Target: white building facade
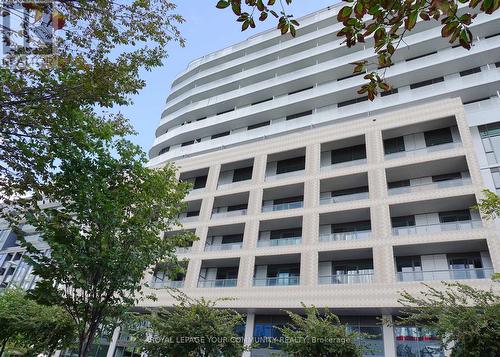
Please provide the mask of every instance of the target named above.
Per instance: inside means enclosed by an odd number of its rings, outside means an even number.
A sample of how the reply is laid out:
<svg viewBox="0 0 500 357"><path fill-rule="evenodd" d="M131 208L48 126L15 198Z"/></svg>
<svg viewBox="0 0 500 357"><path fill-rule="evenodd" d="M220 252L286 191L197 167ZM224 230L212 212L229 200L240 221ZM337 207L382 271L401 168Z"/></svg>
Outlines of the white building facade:
<svg viewBox="0 0 500 357"><path fill-rule="evenodd" d="M268 356L276 348L264 338L278 336L272 327L286 322L282 309L300 311L301 303L332 309L351 328L374 336L366 342L371 348L370 356L446 355L433 335L413 327L382 328L378 319L397 315L399 291L419 292L422 281L436 286L442 281L462 281L475 287L490 288L492 272L500 270L499 232L495 222L485 221L474 208L484 188L500 191L500 14L479 15L472 26L475 42L470 52L441 38L439 25L432 22L422 22L404 39L408 46L399 49L385 76L394 89L371 102L355 92L364 82L363 75L352 75L352 61L373 60L372 39L349 50L335 34L342 27L336 20L338 5L304 17L296 39L271 30L254 36L245 41L194 61L174 81L150 152L152 168L173 161L180 169L180 179L192 182L194 187L187 198L188 209L181 219L185 229L195 232L200 240L178 254L189 259L187 275L171 282L158 272L151 278L159 301L143 303L148 306L167 306L173 303L163 286L181 287L189 296L215 298L224 296L236 298L225 304L248 315L244 333L247 341L253 338L261 344L245 356Z"/></svg>

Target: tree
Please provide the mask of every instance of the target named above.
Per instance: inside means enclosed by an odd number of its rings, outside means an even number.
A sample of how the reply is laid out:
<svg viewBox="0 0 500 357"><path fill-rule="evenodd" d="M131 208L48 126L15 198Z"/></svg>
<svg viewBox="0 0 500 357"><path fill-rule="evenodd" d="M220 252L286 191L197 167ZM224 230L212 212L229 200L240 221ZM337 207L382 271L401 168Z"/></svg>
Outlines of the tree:
<svg viewBox="0 0 500 357"><path fill-rule="evenodd" d="M500 296L492 290L486 291L478 289L456 282L443 282L444 289L433 288L425 284L426 289L417 296L413 296L407 292L403 292L400 302L405 308L405 313L394 323L398 325L412 325L430 329L440 337L444 348L451 349L451 356L455 357L478 356L491 357L500 355Z"/></svg>
<svg viewBox="0 0 500 357"><path fill-rule="evenodd" d="M207 300L203 298L198 300L190 298L186 295L181 293L172 293L178 303L169 309L165 308L150 311L150 315L142 315L137 318L147 321L149 326L138 333L138 342L143 351L152 356L171 356L212 357L222 356L233 357L240 356L244 350L243 339L235 333L237 327L244 324L243 317L238 313L230 309L217 308L217 304L226 299L220 299L213 301Z"/></svg>
<svg viewBox="0 0 500 357"><path fill-rule="evenodd" d="M75 334L75 327L72 319L63 309L57 306L49 306L41 305L32 300L27 298L25 292L15 289L8 289L0 295L0 334L0 357L8 346L17 351L21 350L30 355L37 355L41 353L46 353L50 354L57 349L65 347L71 344L74 340Z"/></svg>
<svg viewBox="0 0 500 357"><path fill-rule="evenodd" d="M44 188L44 194L49 202L57 202L57 205L33 205L24 217L27 224L31 224L52 249L50 256L43 255L27 242L23 243L30 253L28 260L40 280L30 294L39 302L61 306L72 318L77 326L79 356L87 356L99 326L119 318L124 311L138 301L142 296L141 284L145 271L160 262L177 262L174 252L177 246L187 246L194 237L189 233L165 239L161 235L179 223L177 217L184 207L182 201L190 185L177 181L175 168L170 165L154 170L144 167L147 160L140 148L121 138L90 143L93 147L82 149L80 144L61 143L54 148L60 161L59 170L51 172L49 178L50 186Z"/></svg>
<svg viewBox="0 0 500 357"><path fill-rule="evenodd" d="M479 209L480 212L484 215L486 219L492 220L500 216L500 197L495 193L487 189L486 188L483 192L485 196L476 206L475 208Z"/></svg>
<svg viewBox="0 0 500 357"><path fill-rule="evenodd" d="M35 0L30 2L3 2L1 7L3 22L2 35L3 44L10 47L9 58L36 61L35 66L25 61L6 63L0 67L0 118L1 122L0 139L0 190L3 202L22 211L24 207L16 207L20 202L10 198L25 195L35 190L43 192L51 171L58 169L59 159L54 149L60 143L77 144L90 150L92 137L97 141L117 135L124 136L133 134L126 121L120 114L112 115L105 111L115 106L130 104L130 97L146 85L139 75L141 69L150 70L161 65L166 55L166 45L173 40L183 45L184 41L176 26L183 21L182 17L174 13L175 5L166 0L136 0L127 2L100 0L57 1L53 2ZM33 36L39 26L50 33L54 29L54 36L50 42L39 41L31 47L14 45ZM35 204L42 197L34 197L28 204ZM13 27L16 22L21 22L20 28ZM79 115L79 111L92 115ZM10 26L7 19L12 19Z"/></svg>
<svg viewBox="0 0 500 357"><path fill-rule="evenodd" d="M356 332L349 332L346 325L341 324L337 316L327 310L322 314L315 306L309 307L303 305L305 317L292 312L286 311L292 321L287 325L277 329L283 334L283 339L279 340L278 344L282 350L292 356L301 357L314 357L318 356L327 357L345 357L362 356L366 348L357 342L363 335Z"/></svg>
<svg viewBox="0 0 500 357"><path fill-rule="evenodd" d="M470 49L473 42L473 36L469 28L478 13L493 14L500 6L500 2L495 0L412 0L408 1L362 0L343 0L347 4L339 10L337 18L344 26L336 35L344 39L344 43L350 48L358 43L365 43L365 39L373 36L373 47L377 58L377 62L362 61L353 63L354 67L353 73L360 73L370 70L364 77L368 82L361 87L358 93L367 95L370 100L374 100L379 91L387 91L391 89L390 85L384 80L385 70L393 64L392 57L403 41L405 35L415 27L419 19L423 21L440 21L442 26L441 33L443 37L449 39L450 43L459 43L463 48ZM293 16L287 13L286 6L291 4L293 0L244 0L219 0L216 6L222 9L231 7L232 11L242 25L242 31L256 27L255 17L264 22L271 15L278 20L277 28L284 34L289 33L295 38L300 24ZM461 4L468 4L468 9L461 10Z"/></svg>

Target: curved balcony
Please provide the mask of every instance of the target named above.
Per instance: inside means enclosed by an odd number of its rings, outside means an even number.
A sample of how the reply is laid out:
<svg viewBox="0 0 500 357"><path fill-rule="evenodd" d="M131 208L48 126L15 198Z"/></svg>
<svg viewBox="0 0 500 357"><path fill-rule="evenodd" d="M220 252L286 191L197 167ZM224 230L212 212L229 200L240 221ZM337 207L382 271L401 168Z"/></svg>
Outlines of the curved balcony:
<svg viewBox="0 0 500 357"><path fill-rule="evenodd" d="M322 234L318 237L321 242L342 241L361 240L370 238L371 234L371 230L366 230L364 231L360 231L344 232L338 233Z"/></svg>
<svg viewBox="0 0 500 357"><path fill-rule="evenodd" d="M365 284L373 282L373 273L368 273L364 274L344 274L340 275L320 276L318 282L320 285L333 284Z"/></svg>
<svg viewBox="0 0 500 357"><path fill-rule="evenodd" d="M489 279L494 274L494 270L490 268L476 268L474 269L452 269L444 270L424 271L402 272L397 272L396 275L397 281L402 282L412 281L443 280L457 280L480 279Z"/></svg>
<svg viewBox="0 0 500 357"><path fill-rule="evenodd" d="M300 284L300 277L298 276L292 276L290 277L280 277L258 278L254 278L254 286L295 286Z"/></svg>
<svg viewBox="0 0 500 357"><path fill-rule="evenodd" d="M232 287L236 287L237 285L237 279L215 279L213 280L200 280L198 283L198 288L219 288Z"/></svg>
<svg viewBox="0 0 500 357"><path fill-rule="evenodd" d="M461 230L465 230L481 228L483 227L482 220L468 220L466 221L461 221L441 223L437 224L423 225L408 226L391 228L393 235L397 236L401 236L423 234L428 234Z"/></svg>

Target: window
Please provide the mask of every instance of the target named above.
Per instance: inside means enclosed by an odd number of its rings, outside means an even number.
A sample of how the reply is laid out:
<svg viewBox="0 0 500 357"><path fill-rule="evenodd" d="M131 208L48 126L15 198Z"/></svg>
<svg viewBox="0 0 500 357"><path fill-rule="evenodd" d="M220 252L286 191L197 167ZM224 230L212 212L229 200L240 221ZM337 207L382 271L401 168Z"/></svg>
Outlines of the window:
<svg viewBox="0 0 500 357"><path fill-rule="evenodd" d="M215 115L221 115L231 112L235 110L236 109L232 108L231 109L220 112Z"/></svg>
<svg viewBox="0 0 500 357"><path fill-rule="evenodd" d="M356 160L365 159L366 157L366 148L364 144L358 145L340 149L332 150L331 155L331 164L335 164L352 161Z"/></svg>
<svg viewBox="0 0 500 357"><path fill-rule="evenodd" d="M227 208L227 212L236 211L244 210L247 209L247 204L245 203L246 204L241 204L229 206Z"/></svg>
<svg viewBox="0 0 500 357"><path fill-rule="evenodd" d="M273 204L276 205L289 203L302 202L303 200L303 196L293 196L295 197L290 197L278 199L273 200Z"/></svg>
<svg viewBox="0 0 500 357"><path fill-rule="evenodd" d="M291 95L299 93L305 91L309 90L314 88L314 86L310 86L310 87L305 88L290 92L290 93L287 94L290 95Z"/></svg>
<svg viewBox="0 0 500 357"><path fill-rule="evenodd" d="M230 133L231 132L227 131L226 132L215 134L211 136L211 139L215 139L226 136L230 135Z"/></svg>
<svg viewBox="0 0 500 357"><path fill-rule="evenodd" d="M274 230L270 232L270 238L271 240L278 239L282 239L300 237L302 236L302 228L290 228L288 229Z"/></svg>
<svg viewBox="0 0 500 357"><path fill-rule="evenodd" d="M242 181L249 180L252 178L253 167L247 167L243 168L235 169L233 175L233 181L231 182L238 182Z"/></svg>
<svg viewBox="0 0 500 357"><path fill-rule="evenodd" d="M159 155L161 155L165 153L169 152L170 148L171 147L164 147L166 148L162 148L159 152Z"/></svg>
<svg viewBox="0 0 500 357"><path fill-rule="evenodd" d="M489 165L499 164L500 152L500 122L496 122L490 124L482 125L478 127L483 146L487 159Z"/></svg>
<svg viewBox="0 0 500 357"><path fill-rule="evenodd" d="M196 211L190 211L186 213L186 217L194 217L199 216L200 211L198 210Z"/></svg>
<svg viewBox="0 0 500 357"><path fill-rule="evenodd" d="M358 103L360 103L368 100L368 96L364 96L364 97L357 98L350 100L338 103L337 106L338 108L351 105Z"/></svg>
<svg viewBox="0 0 500 357"><path fill-rule="evenodd" d="M482 98L476 99L464 102L462 103L465 105L466 105L482 101L487 100L491 99L489 98L491 97L484 97Z"/></svg>
<svg viewBox="0 0 500 357"><path fill-rule="evenodd" d="M472 74L481 72L481 68L480 67L477 67L470 69L459 72L459 73L461 77L467 76Z"/></svg>
<svg viewBox="0 0 500 357"><path fill-rule="evenodd" d="M286 118L287 121L310 115L312 115L313 111L312 110L308 110L310 111L307 111L295 114L289 115Z"/></svg>
<svg viewBox="0 0 500 357"><path fill-rule="evenodd" d="M432 176L432 181L435 182L439 182L451 180L461 179L462 177L460 172L456 172L458 173L454 173L439 175Z"/></svg>
<svg viewBox="0 0 500 357"><path fill-rule="evenodd" d="M343 223L331 224L331 233L357 232L363 231L367 231L371 230L371 222L368 220L364 221L362 221Z"/></svg>
<svg viewBox="0 0 500 357"><path fill-rule="evenodd" d="M461 270L470 269L478 269L483 267L481 257L479 253L471 253L467 254L447 254L449 266L450 269L457 269Z"/></svg>
<svg viewBox="0 0 500 357"><path fill-rule="evenodd" d="M268 266L267 277L277 277L292 276L292 277L301 275L300 274L300 265L298 264L278 264L274 265L270 265Z"/></svg>
<svg viewBox="0 0 500 357"><path fill-rule="evenodd" d="M367 73L365 72L360 72L362 73L357 73L353 74L343 77L337 79L337 81L341 81L354 77L362 75L364 75Z"/></svg>
<svg viewBox="0 0 500 357"><path fill-rule="evenodd" d="M372 260L366 259L354 261L334 262L333 265L333 275L359 274L368 274L373 273L373 264Z"/></svg>
<svg viewBox="0 0 500 357"><path fill-rule="evenodd" d="M437 51L435 51L421 55L406 59L406 62L408 62L418 59L432 55L437 53Z"/></svg>
<svg viewBox="0 0 500 357"><path fill-rule="evenodd" d="M196 142L193 140L189 141L188 141L181 144L181 147L190 146L188 145L192 145Z"/></svg>
<svg viewBox="0 0 500 357"><path fill-rule="evenodd" d="M433 130L425 132L424 133L425 140L427 148L428 147L435 146L453 142L453 138L452 136L451 129L449 128L443 128L441 129Z"/></svg>
<svg viewBox="0 0 500 357"><path fill-rule="evenodd" d="M360 187L352 188L340 190L332 191L332 197L334 197L348 195L359 193L369 192L368 191L368 186L362 186Z"/></svg>
<svg viewBox="0 0 500 357"><path fill-rule="evenodd" d="M238 277L238 267L220 267L217 270L216 280L223 279L237 279Z"/></svg>
<svg viewBox="0 0 500 357"><path fill-rule="evenodd" d="M258 124L249 125L247 128L247 130L251 130L266 126L268 126L270 125L270 121L264 121L266 122L256 123Z"/></svg>
<svg viewBox="0 0 500 357"><path fill-rule="evenodd" d="M469 221L471 220L471 216L470 212L467 208L466 210L458 210L442 212L439 212L439 219L440 223L456 222L461 221Z"/></svg>
<svg viewBox="0 0 500 357"><path fill-rule="evenodd" d="M392 226L393 228L414 226L416 225L415 221L415 217L414 215L410 215L408 216L391 217Z"/></svg>
<svg viewBox="0 0 500 357"><path fill-rule="evenodd" d="M193 186L193 189L197 189L204 188L206 185L207 179L207 175L203 175L205 176L199 176L195 178Z"/></svg>
<svg viewBox="0 0 500 357"><path fill-rule="evenodd" d="M402 136L389 139L384 140L384 149L385 155L391 154L394 153L406 151L405 150L404 138Z"/></svg>
<svg viewBox="0 0 500 357"><path fill-rule="evenodd" d="M444 81L444 77L440 77L436 78L411 84L410 85L410 89L415 89L426 86L438 83Z"/></svg>
<svg viewBox="0 0 500 357"><path fill-rule="evenodd" d="M500 35L500 31L499 33L492 34L484 37L486 39L487 39L498 36Z"/></svg>
<svg viewBox="0 0 500 357"><path fill-rule="evenodd" d="M281 160L277 162L276 174L279 174L291 172L303 170L305 169L305 156L300 156L302 157L298 157L289 159Z"/></svg>
<svg viewBox="0 0 500 357"><path fill-rule="evenodd" d="M269 98L262 100L252 103L251 102L251 106L267 102L273 100L273 97L272 97L270 98Z"/></svg>
<svg viewBox="0 0 500 357"><path fill-rule="evenodd" d="M397 257L396 262L397 271L400 272L409 272L422 271L421 261L421 257L419 256L408 256L404 257Z"/></svg>
<svg viewBox="0 0 500 357"><path fill-rule="evenodd" d="M238 243L242 242L243 238L243 234L234 234L230 235L224 235L222 238L222 242L220 243L225 244Z"/></svg>
<svg viewBox="0 0 500 357"><path fill-rule="evenodd" d="M201 121L207 119L206 115L205 117L200 118L195 121Z"/></svg>
<svg viewBox="0 0 500 357"><path fill-rule="evenodd" d="M490 171L493 178L494 184L498 195L499 193L500 195L500 169L497 167L493 168L491 168Z"/></svg>
<svg viewBox="0 0 500 357"><path fill-rule="evenodd" d="M397 188L408 187L410 186L410 180L398 180L400 181L389 182L388 184L388 188L391 189Z"/></svg>

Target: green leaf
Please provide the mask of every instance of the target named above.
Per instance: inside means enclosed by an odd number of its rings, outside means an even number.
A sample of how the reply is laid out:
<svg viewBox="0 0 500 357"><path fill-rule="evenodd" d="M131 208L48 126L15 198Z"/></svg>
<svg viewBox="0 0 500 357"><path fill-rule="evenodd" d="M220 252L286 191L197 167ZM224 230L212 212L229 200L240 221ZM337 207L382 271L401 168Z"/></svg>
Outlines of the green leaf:
<svg viewBox="0 0 500 357"><path fill-rule="evenodd" d="M225 0L221 0L217 3L216 7L220 9L222 9L227 8L230 4L230 2Z"/></svg>

